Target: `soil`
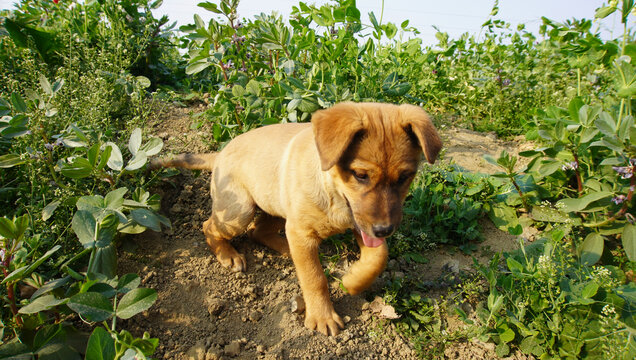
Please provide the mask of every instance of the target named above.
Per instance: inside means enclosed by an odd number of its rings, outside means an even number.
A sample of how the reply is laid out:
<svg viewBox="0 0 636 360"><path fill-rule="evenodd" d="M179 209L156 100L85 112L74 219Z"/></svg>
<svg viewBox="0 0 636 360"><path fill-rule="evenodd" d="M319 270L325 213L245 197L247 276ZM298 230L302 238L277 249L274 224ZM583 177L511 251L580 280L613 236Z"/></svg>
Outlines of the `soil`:
<svg viewBox="0 0 636 360"><path fill-rule="evenodd" d="M334 281L330 286L332 299L336 310L345 321L345 329L336 337L327 337L303 327L303 313L294 312L301 294L292 261L269 249L240 237L232 243L247 258L247 272L235 273L220 266L207 247L200 227L210 213L209 174L184 171L170 178L156 190L162 197L162 211L172 222L172 228L160 233L148 231L130 240L122 246L119 265L121 274L133 272L141 275L143 286L155 289L158 293L158 301L149 310L125 322L122 326L140 335L145 330L161 341L154 358L166 359L417 359L413 344L396 330L395 325L373 312L372 299L381 294L382 284L388 279L417 271L422 280L434 281L447 274L470 269L473 259L453 249L439 248L424 255L430 262L417 268L399 260L392 260L384 273L368 291L358 296L345 295ZM527 146L519 141L503 142L494 136L455 128L441 129L445 147L441 161L452 161L470 171L495 172L495 168L481 158L486 153L496 156L504 148L513 154ZM157 120L150 123L146 130L164 139L164 154L184 152L207 152L213 148L209 128L191 129L191 115L204 109L170 107ZM485 240L475 254L481 261L488 261L494 252L509 251L518 247L518 239L496 229L489 221L482 221ZM468 340L445 346L444 357L450 359L495 359L494 345ZM348 251L337 264L329 264L332 274L342 274L349 261L355 260L355 251ZM326 246L322 250L328 254L337 251ZM453 321L456 327L464 326L460 321ZM526 358L520 354L511 358Z"/></svg>

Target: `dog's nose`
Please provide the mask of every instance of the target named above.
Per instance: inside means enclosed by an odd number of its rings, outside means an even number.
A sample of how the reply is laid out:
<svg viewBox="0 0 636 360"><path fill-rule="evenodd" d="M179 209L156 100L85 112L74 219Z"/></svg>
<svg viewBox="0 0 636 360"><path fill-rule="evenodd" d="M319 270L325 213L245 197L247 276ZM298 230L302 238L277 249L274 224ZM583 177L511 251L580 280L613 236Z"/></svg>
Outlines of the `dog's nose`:
<svg viewBox="0 0 636 360"><path fill-rule="evenodd" d="M393 233L394 227L393 225L373 225L372 228L374 235L379 238L387 237Z"/></svg>

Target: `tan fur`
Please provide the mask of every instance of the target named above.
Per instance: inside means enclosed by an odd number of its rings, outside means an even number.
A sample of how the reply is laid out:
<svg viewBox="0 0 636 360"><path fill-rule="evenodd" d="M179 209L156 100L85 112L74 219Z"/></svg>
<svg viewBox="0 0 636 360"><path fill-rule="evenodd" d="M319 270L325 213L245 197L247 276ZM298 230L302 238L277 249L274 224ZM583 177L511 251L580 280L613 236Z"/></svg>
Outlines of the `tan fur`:
<svg viewBox="0 0 636 360"><path fill-rule="evenodd" d="M344 325L330 301L327 281L318 257L318 248L323 238L352 228L361 251L360 258L343 278L343 284L350 293L357 294L367 288L385 268L388 255L387 242L373 248L365 246L360 231L373 235L383 227L389 236L399 224L402 214L401 207L423 152L428 162L433 163L441 147L439 136L425 112L417 106L368 103L342 103L313 114L311 124L281 124L262 127L238 136L218 154L180 155L172 159L153 162L153 166L174 166L195 169L212 169L211 194L213 201L211 218L203 224L207 243L221 264L236 271L245 271L246 260L229 244L229 240L245 232L253 220L257 208L262 210L249 233L251 238L284 254L290 254L294 262L306 305L305 325L322 333L336 335ZM284 227L287 240L278 233Z"/></svg>

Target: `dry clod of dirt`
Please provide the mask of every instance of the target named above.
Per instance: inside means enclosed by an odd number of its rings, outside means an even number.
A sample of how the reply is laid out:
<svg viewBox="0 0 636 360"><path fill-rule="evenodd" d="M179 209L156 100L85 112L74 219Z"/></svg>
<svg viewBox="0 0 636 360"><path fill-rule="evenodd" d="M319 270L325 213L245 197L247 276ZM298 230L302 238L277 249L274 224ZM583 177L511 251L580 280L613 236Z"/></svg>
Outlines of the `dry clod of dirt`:
<svg viewBox="0 0 636 360"><path fill-rule="evenodd" d="M246 273L233 273L219 264L206 246L201 228L210 211L209 173L203 172L198 176L188 171L168 179L157 190L161 194L163 214L172 220L172 228L161 233L147 232L134 238L134 251L123 251L120 257L120 274L135 272L142 277L144 286L154 288L158 293L158 300L149 310L125 322L124 326L140 336L146 329L161 342L153 357L161 359L201 359L417 359L414 347L385 319L399 316L390 305L370 300L381 293L383 281L418 274L425 281L432 281L448 273L455 273L471 265L473 258L439 249L427 256L431 263L416 266L401 259L390 259L386 271L371 289L359 296L344 295L335 282L329 286L335 309L347 324L338 336L328 337L304 328L303 301L292 261L248 240L245 236L235 239L232 244L246 257L247 269ZM211 150L209 125L196 131L190 129L192 109L171 108L152 128L165 142L165 154L184 152L207 152ZM470 163L482 165L481 152L488 151L495 156L508 145L492 137L461 130L452 129L442 132L446 148L445 157L472 171L485 170L482 166L469 168ZM447 346L446 357L452 359L496 358L492 345L467 342ZM483 244L495 252L516 247L516 239L499 231L486 221L483 225L487 240ZM345 258L330 270L331 274L344 274L350 259ZM468 155L472 157L467 165L461 163ZM445 270L443 264L453 264Z"/></svg>

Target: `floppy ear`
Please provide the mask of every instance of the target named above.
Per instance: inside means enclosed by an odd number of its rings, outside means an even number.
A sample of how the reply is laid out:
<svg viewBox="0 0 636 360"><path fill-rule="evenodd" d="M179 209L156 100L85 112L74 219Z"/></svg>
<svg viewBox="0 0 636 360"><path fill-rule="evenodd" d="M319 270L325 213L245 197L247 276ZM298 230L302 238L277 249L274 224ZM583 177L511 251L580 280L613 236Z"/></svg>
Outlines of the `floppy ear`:
<svg viewBox="0 0 636 360"><path fill-rule="evenodd" d="M351 102L345 102L335 105L329 109L316 111L312 116L311 120L315 139L321 163L321 170L326 171L333 167L340 159L358 131L364 130L363 120L361 114L357 111L356 104Z"/></svg>
<svg viewBox="0 0 636 360"><path fill-rule="evenodd" d="M438 154L442 147L441 140L435 128L426 112L418 106L406 104L400 106L402 114L402 126L408 134L415 137L427 159L430 164L434 163Z"/></svg>

